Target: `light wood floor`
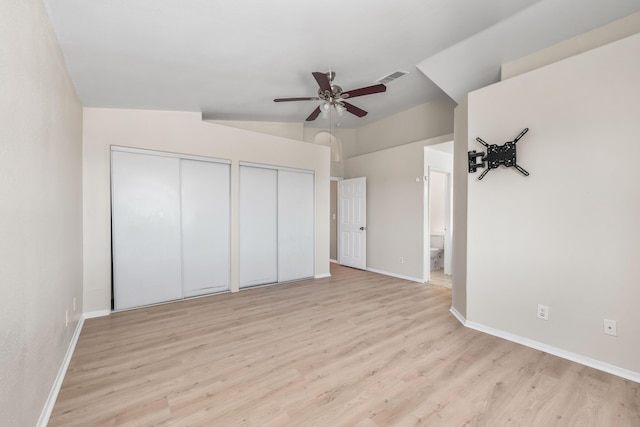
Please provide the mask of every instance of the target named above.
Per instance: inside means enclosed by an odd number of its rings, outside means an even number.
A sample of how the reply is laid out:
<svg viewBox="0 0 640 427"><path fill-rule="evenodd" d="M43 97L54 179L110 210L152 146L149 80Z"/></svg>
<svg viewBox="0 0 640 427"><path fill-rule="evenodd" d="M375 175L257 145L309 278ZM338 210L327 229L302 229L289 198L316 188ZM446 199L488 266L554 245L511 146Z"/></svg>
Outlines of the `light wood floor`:
<svg viewBox="0 0 640 427"><path fill-rule="evenodd" d="M452 276L445 275L443 269L434 270L430 271L430 278L429 283L435 285L446 287L450 289L452 288Z"/></svg>
<svg viewBox="0 0 640 427"><path fill-rule="evenodd" d="M278 285L125 312L86 321L49 423L55 426L307 426L640 426L640 385L565 360L463 327L449 313L451 290L441 287L416 283L333 265L331 278Z"/></svg>

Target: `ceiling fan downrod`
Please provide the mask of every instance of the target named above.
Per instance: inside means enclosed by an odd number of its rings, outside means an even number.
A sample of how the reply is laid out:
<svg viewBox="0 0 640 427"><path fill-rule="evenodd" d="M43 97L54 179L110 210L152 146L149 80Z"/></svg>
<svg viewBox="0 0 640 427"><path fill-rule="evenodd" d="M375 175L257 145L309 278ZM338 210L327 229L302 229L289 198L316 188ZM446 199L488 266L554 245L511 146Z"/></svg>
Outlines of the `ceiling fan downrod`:
<svg viewBox="0 0 640 427"><path fill-rule="evenodd" d="M329 83L329 90L325 89L324 90L321 86L318 90L318 97L323 101L335 107L339 103L339 99L348 97L348 93L343 96L343 91L341 87L332 83L336 75L336 72L329 70L325 74Z"/></svg>

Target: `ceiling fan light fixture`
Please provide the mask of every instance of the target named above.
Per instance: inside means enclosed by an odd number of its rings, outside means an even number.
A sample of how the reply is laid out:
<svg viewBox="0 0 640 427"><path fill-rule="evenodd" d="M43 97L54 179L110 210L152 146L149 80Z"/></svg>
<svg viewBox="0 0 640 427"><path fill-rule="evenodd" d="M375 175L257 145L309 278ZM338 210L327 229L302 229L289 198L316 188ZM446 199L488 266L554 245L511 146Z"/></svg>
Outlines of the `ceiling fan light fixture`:
<svg viewBox="0 0 640 427"><path fill-rule="evenodd" d="M335 106L338 116L342 116L346 110L346 108L342 105L338 103Z"/></svg>

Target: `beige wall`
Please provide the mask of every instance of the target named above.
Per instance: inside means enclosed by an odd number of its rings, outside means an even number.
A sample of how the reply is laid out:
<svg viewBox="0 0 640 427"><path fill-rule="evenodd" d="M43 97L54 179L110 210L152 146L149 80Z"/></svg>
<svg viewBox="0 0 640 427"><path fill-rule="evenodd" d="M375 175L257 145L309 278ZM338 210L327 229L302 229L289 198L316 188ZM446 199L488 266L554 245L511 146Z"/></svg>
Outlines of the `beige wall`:
<svg viewBox="0 0 640 427"><path fill-rule="evenodd" d="M292 139L301 140L303 139L303 123L275 122L245 121L219 120L205 120L208 122L228 126L234 127L260 133Z"/></svg>
<svg viewBox="0 0 640 427"><path fill-rule="evenodd" d="M504 80L541 67L604 45L640 32L640 12L638 12L598 28L549 47L519 59L503 64L501 68L501 78Z"/></svg>
<svg viewBox="0 0 640 427"><path fill-rule="evenodd" d="M110 309L111 286L110 185L110 145L116 145L228 159L232 161L231 172L232 240L231 290L238 290L238 177L240 161L252 162L311 170L315 170L315 275L329 274L329 182L330 164L328 147L311 144L302 144L298 141L248 131L226 126L201 121L199 113L84 108L83 155L83 171L85 247L85 267L84 282L85 310L90 312Z"/></svg>
<svg viewBox="0 0 640 427"><path fill-rule="evenodd" d="M418 106L381 120L363 126L358 128L354 150L347 158L377 151L413 142L420 141L453 133L453 113L456 103L448 97L444 97L438 100Z"/></svg>
<svg viewBox="0 0 640 427"><path fill-rule="evenodd" d="M331 161L331 177L343 177L344 173L344 157L352 157L355 145L356 129L326 128L318 128L304 127L304 123L270 122L242 121L220 120L204 120L210 123L233 127L263 134L298 140L310 143L314 143L315 136L320 132L331 132L338 140L340 147L340 154L341 160L338 162Z"/></svg>
<svg viewBox="0 0 640 427"><path fill-rule="evenodd" d="M347 159L345 163L345 178L367 177L367 268L405 277L417 281L423 281L424 273L424 250L423 246L424 228L424 146L452 141L452 135L445 135ZM399 262L400 257L404 258L404 263Z"/></svg>
<svg viewBox="0 0 640 427"><path fill-rule="evenodd" d="M501 168L491 172L479 183L476 174L468 177L467 320L576 354L640 375L640 312L637 307L640 296L640 263L636 260L640 250L640 170L639 117L640 35L635 35L471 93L468 98L468 149L482 149L472 138L479 136L489 142L500 143L513 138L526 126L531 129L518 145L518 163L532 174L526 178L511 168ZM603 335L603 319L617 320L618 337ZM538 303L550 306L549 321L535 318Z"/></svg>
<svg viewBox="0 0 640 427"><path fill-rule="evenodd" d="M467 272L467 195L468 163L467 158L469 134L468 129L468 106L467 97L455 108L454 149L454 168L453 179L454 183L453 198L453 239L452 279L452 307L460 315L466 318L467 296L466 288Z"/></svg>
<svg viewBox="0 0 640 427"><path fill-rule="evenodd" d="M81 145L82 111L41 1L2 1L0 5L0 118L0 229L0 423L4 426L32 426L37 423L82 313L82 240ZM69 310L69 325L65 326L65 310ZM72 305L74 296L77 301L75 312Z"/></svg>
<svg viewBox="0 0 640 427"><path fill-rule="evenodd" d="M338 140L340 147L341 162L331 162L331 177L345 177L345 159L405 144L428 139L453 132L453 113L456 103L446 96L438 100L418 106L381 120L354 129L340 128L325 128L305 127L298 123L254 122L231 121L225 120L207 120L207 122L228 126L274 136L280 136L312 143L319 132L331 132Z"/></svg>
<svg viewBox="0 0 640 427"><path fill-rule="evenodd" d="M419 281L424 279L424 174L424 146L452 141L454 102L446 97L439 100L416 107L351 131L351 138L343 137L347 142L342 144L345 153L344 178L367 177L367 267L372 269ZM402 256L404 263L398 262Z"/></svg>
<svg viewBox="0 0 640 427"><path fill-rule="evenodd" d="M303 139L304 141L313 143L317 134L321 132L330 132L337 139L340 149L340 162L331 162L331 177L344 177L344 161L345 159L353 156L355 145L355 141L357 130L355 129L349 129L335 128L331 129L327 128L305 128L303 134Z"/></svg>

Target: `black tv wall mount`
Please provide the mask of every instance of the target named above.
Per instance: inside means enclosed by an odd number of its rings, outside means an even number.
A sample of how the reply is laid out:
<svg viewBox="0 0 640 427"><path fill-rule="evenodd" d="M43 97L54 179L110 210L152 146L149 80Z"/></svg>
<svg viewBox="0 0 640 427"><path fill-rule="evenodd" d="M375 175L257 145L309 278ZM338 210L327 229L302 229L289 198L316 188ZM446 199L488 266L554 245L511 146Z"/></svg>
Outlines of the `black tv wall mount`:
<svg viewBox="0 0 640 427"><path fill-rule="evenodd" d="M487 173L492 169L498 168L501 164L507 167L514 167L525 176L530 175L527 171L517 164L516 155L516 143L530 130L526 128L512 141L505 142L503 145L488 144L479 137L475 139L487 149L487 153L472 151L468 151L468 163L469 173L475 173L478 168L486 168L478 178L478 180L482 180Z"/></svg>

